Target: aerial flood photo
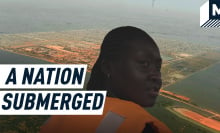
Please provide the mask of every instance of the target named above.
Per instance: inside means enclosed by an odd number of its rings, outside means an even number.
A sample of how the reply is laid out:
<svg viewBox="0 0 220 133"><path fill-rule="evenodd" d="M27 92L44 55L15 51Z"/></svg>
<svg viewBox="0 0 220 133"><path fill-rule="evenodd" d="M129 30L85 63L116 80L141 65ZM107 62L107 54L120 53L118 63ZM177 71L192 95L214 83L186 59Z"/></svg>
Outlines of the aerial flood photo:
<svg viewBox="0 0 220 133"><path fill-rule="evenodd" d="M159 48L162 59L161 73L162 85L158 97L154 106L149 108L143 108L148 112L162 122L174 133L220 133L220 38L220 28L203 28L199 26L200 6L204 4L207 0L198 0L193 2L189 0L182 1L168 0L164 1L158 0L149 1L145 0L136 1L132 0L113 0L109 1L105 0L95 0L91 1L87 0L82 1L80 0L40 0L36 1L32 0L0 0L0 64L87 64L87 78L89 78L94 64L99 55L100 49L103 39L108 32L116 27L125 26L134 26L142 29L148 33L155 41ZM38 133L41 127L51 115L0 115L0 133Z"/></svg>

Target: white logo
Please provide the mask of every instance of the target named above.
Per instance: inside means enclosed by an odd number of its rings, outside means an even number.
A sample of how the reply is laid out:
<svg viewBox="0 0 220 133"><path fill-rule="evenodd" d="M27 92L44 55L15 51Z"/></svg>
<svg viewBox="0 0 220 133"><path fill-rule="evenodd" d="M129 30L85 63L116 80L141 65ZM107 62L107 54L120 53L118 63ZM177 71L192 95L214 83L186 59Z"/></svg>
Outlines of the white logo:
<svg viewBox="0 0 220 133"><path fill-rule="evenodd" d="M209 0L200 7L200 26L203 27L220 27L220 0Z"/></svg>

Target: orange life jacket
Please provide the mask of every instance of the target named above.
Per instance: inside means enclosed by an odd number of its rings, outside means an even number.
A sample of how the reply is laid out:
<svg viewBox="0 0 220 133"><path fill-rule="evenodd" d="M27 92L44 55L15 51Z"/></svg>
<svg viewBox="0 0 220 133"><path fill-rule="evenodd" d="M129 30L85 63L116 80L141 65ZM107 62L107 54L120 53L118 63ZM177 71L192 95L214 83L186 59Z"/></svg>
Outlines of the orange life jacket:
<svg viewBox="0 0 220 133"><path fill-rule="evenodd" d="M140 106L132 102L127 101L116 98L114 98L106 97L105 106L104 105L103 115L65 115L59 116L61 115L51 116L50 118L41 128L41 129L40 133L101 133L99 132L108 133L114 133L112 132L121 133L142 133L147 123L149 123L155 127L159 133L171 133L170 129L168 128L161 122L151 115L145 110Z"/></svg>

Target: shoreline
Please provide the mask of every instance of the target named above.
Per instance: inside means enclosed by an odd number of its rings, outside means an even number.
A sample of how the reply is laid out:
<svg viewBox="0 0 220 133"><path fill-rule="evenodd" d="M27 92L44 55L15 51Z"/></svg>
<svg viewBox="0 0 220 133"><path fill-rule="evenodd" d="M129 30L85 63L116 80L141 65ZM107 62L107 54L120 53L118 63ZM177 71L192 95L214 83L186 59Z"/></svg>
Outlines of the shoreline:
<svg viewBox="0 0 220 133"><path fill-rule="evenodd" d="M20 53L12 51L5 49L4 49L0 47L0 50L8 52L15 54L21 55L24 56L33 58L45 61L49 63L52 63L55 64L53 63L58 64L60 63L57 63L51 60L49 60L42 58L33 56Z"/></svg>
<svg viewBox="0 0 220 133"><path fill-rule="evenodd" d="M205 126L205 128L211 128L209 129L213 130L217 132L220 131L220 121L215 120L210 118L205 117L201 115L200 114L185 108L181 107L174 107L167 109L180 117L184 117L185 119L203 127ZM180 115L182 116L179 116Z"/></svg>

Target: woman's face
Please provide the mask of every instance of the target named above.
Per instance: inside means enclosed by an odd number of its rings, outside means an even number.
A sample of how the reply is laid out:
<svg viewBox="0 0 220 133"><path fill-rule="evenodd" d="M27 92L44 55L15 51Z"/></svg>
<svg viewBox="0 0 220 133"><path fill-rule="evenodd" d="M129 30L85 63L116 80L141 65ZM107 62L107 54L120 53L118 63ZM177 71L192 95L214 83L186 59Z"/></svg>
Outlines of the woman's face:
<svg viewBox="0 0 220 133"><path fill-rule="evenodd" d="M144 41L138 40L140 41L136 41L130 42L129 48L125 48L124 54L119 61L111 65L111 85L113 93L118 97L127 100L132 101L142 106L148 107L153 106L158 95L160 87L161 87L162 83L161 76L161 72L160 72L162 60L158 49L154 44L148 44L150 43L154 43L150 41Z"/></svg>

